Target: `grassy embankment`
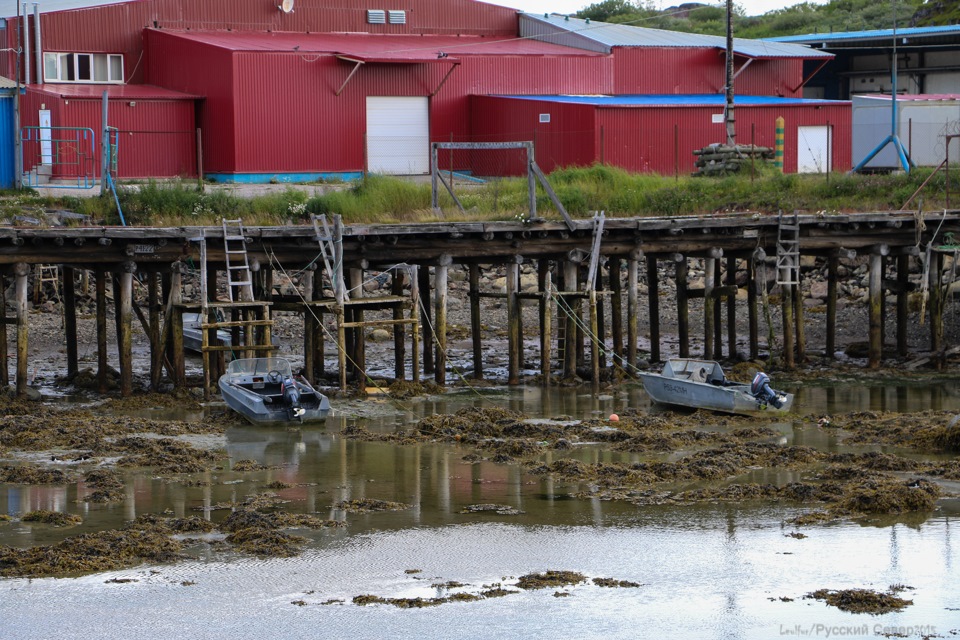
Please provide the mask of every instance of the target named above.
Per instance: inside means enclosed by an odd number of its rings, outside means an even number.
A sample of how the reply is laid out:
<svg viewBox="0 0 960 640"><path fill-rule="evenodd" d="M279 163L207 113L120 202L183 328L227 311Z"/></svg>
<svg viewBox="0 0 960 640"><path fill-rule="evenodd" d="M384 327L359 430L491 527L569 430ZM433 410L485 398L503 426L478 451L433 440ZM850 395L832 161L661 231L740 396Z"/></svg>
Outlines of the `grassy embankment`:
<svg viewBox="0 0 960 640"><path fill-rule="evenodd" d="M930 177L931 169L916 169L909 174L875 175L782 175L765 166L755 173L717 178L671 177L631 174L615 168L598 166L559 170L550 175L550 182L571 216L583 218L601 210L611 217L701 215L740 211L775 213L779 210L834 213L899 210L927 178L929 182L908 208L915 211L920 204L925 211L942 209L946 201L946 176L942 171ZM359 183L342 185L314 198L293 186L274 193L245 198L208 184L202 191L192 182L152 182L121 190L120 199L127 224L145 226L218 225L221 217L242 218L247 225L295 224L308 221L310 213L340 213L346 223L369 223L523 219L527 206L526 179L515 178L491 180L484 183L457 184L455 190L467 213L460 213L441 186L442 214L430 211L430 183L371 175ZM10 218L46 208L63 208L88 215L105 224L120 224L113 198L44 198L25 192L0 202L0 216ZM560 219L547 195L538 187L538 211L543 218ZM960 171L951 176L954 203L960 199Z"/></svg>

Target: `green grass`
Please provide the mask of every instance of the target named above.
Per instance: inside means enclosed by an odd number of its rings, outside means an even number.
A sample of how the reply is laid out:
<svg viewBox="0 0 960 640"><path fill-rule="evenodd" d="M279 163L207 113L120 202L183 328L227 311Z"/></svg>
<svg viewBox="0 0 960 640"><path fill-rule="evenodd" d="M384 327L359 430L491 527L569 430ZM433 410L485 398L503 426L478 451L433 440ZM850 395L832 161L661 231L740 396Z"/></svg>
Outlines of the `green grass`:
<svg viewBox="0 0 960 640"><path fill-rule="evenodd" d="M928 211L946 208L946 174L921 167L908 173L864 175L783 175L769 166L760 166L752 173L722 177L669 177L631 173L608 166L595 166L557 170L549 176L549 182L571 217L586 218L601 210L611 217L706 215L730 212L775 213L779 210L834 213L899 210L929 177L929 181L907 209ZM432 211L430 182L371 175L356 183L346 184L314 198L294 186L246 199L211 185L202 190L193 182L149 182L121 189L121 205L128 225L154 226L217 225L221 218L242 218L247 225L276 225L306 223L311 213L340 214L346 223L412 223L430 221L501 221L523 219L528 213L527 179L518 178L490 179L482 183L456 184L455 192L466 210L462 213L441 186L439 213ZM27 190L0 193L0 219L18 215L36 216L46 208L63 208L87 215L100 224L120 224L113 197L78 198L67 194L59 198L41 197ZM549 220L561 217L544 190L538 186L536 198L539 215ZM960 204L960 171L951 171L952 205Z"/></svg>

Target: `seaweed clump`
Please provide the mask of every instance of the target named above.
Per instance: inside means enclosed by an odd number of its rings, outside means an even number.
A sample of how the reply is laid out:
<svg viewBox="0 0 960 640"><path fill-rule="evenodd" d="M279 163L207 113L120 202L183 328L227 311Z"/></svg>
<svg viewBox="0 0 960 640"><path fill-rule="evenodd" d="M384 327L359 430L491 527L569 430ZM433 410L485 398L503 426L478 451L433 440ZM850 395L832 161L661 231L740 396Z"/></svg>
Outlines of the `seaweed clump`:
<svg viewBox="0 0 960 640"><path fill-rule="evenodd" d="M520 577L517 583L518 588L530 590L548 588L553 588L563 586L580 584L587 580L586 576L577 572L548 570L542 573L532 573Z"/></svg>
<svg viewBox="0 0 960 640"><path fill-rule="evenodd" d="M380 511L396 511L410 509L411 505L403 503L368 498L358 499L341 501L335 504L333 508L352 513L364 513Z"/></svg>
<svg viewBox="0 0 960 640"><path fill-rule="evenodd" d="M829 605L834 606L843 611L854 613L866 613L877 615L899 611L913 604L913 600L906 600L895 595L893 589L887 593L866 589L854 589L838 590L820 589L806 595L805 598L825 601Z"/></svg>
<svg viewBox="0 0 960 640"><path fill-rule="evenodd" d="M21 520L25 522L34 522L48 524L55 527L66 527L81 524L83 520L79 515L60 512L44 510L36 510L23 515Z"/></svg>

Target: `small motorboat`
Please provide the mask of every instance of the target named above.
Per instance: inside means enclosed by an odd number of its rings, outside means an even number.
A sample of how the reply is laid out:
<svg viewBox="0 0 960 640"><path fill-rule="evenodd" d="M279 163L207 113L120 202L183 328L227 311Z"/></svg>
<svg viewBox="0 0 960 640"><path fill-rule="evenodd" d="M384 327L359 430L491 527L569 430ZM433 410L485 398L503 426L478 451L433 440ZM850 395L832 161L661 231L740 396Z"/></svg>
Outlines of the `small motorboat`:
<svg viewBox="0 0 960 640"><path fill-rule="evenodd" d="M771 389L767 375L759 371L751 384L728 381L719 363L709 360L685 358L675 358L667 361L660 373L639 373L646 391L653 401L659 404L679 406L738 414L754 414L760 412L786 412L791 409L794 398L793 394Z"/></svg>
<svg viewBox="0 0 960 640"><path fill-rule="evenodd" d="M236 359L230 362L224 375L220 377L218 383L223 399L230 408L239 413L255 424L264 424L317 421L325 419L330 410L330 403L327 397L314 389L306 379L292 373L291 365L286 359L274 357Z"/></svg>

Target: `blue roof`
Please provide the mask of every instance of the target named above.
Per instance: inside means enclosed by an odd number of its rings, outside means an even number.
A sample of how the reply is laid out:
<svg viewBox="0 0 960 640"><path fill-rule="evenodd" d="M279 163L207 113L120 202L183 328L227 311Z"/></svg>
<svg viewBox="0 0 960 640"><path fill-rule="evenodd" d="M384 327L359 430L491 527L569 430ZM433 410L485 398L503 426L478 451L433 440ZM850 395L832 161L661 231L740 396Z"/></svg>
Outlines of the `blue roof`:
<svg viewBox="0 0 960 640"><path fill-rule="evenodd" d="M635 94L628 95L498 95L493 97L561 103L582 104L604 107L628 107L697 106L724 106L726 101L724 94ZM819 100L765 96L735 96L735 106L788 106L811 105L847 105L850 101Z"/></svg>
<svg viewBox="0 0 960 640"><path fill-rule="evenodd" d="M892 38L894 34L894 29L820 33L768 38L767 41L786 43L822 43L864 39ZM945 35L960 35L960 25L948 25L944 26L916 27L900 28L896 29L896 36L901 37L915 37Z"/></svg>

